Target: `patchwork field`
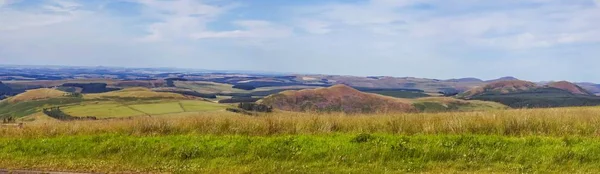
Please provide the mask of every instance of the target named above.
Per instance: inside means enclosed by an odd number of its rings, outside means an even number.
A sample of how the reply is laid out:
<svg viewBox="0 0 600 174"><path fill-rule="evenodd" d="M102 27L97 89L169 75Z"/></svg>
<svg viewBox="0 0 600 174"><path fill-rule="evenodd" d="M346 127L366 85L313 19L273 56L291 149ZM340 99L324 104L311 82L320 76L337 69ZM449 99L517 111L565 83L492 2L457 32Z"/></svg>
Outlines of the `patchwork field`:
<svg viewBox="0 0 600 174"><path fill-rule="evenodd" d="M168 101L147 101L143 104L139 104L136 102L125 103L105 102L85 102L79 105L68 106L61 109L66 113L73 116L94 116L100 118L108 118L131 117L136 116L157 115L173 113L190 112L196 112L215 111L224 110L228 106L204 101L189 100L173 101L166 100Z"/></svg>

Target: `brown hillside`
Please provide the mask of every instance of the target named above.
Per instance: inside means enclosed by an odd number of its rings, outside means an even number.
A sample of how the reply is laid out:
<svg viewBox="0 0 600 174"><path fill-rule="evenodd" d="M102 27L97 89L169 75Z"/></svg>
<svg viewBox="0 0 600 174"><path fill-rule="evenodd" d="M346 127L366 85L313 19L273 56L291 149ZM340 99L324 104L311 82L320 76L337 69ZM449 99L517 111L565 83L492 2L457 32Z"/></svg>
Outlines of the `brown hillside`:
<svg viewBox="0 0 600 174"><path fill-rule="evenodd" d="M8 99L9 102L13 103L25 101L39 100L53 98L62 97L66 95L66 93L55 89L41 88L39 89L29 90L24 93L15 96Z"/></svg>
<svg viewBox="0 0 600 174"><path fill-rule="evenodd" d="M582 95L595 95L590 92L584 89L579 86L569 82L565 81L561 81L557 82L549 83L547 86L549 87L556 88L564 90L571 92L570 93Z"/></svg>
<svg viewBox="0 0 600 174"><path fill-rule="evenodd" d="M328 88L309 89L297 91L287 91L269 96L258 102L272 106L279 109L289 111L297 111L301 112L306 111L330 112L361 113L392 112L411 112L416 111L410 100L399 99L375 94L365 93L344 85L336 85Z"/></svg>
<svg viewBox="0 0 600 174"><path fill-rule="evenodd" d="M480 87L477 87L466 92L462 94L462 97L470 97L490 92L504 94L512 92L526 91L529 90L539 88L539 86L534 83L525 81L517 80L510 80L508 81L499 81L490 83Z"/></svg>

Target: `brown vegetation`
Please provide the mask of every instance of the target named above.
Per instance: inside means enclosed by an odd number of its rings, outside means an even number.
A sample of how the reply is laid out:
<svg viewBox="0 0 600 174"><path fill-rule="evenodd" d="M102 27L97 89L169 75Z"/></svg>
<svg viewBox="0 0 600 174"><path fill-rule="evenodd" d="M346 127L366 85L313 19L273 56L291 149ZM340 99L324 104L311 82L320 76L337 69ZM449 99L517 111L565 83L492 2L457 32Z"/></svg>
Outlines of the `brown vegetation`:
<svg viewBox="0 0 600 174"><path fill-rule="evenodd" d="M568 91L571 93L581 95L595 95L591 93L577 85L574 84L566 81L560 81L558 82L549 83L547 86L549 87L556 88Z"/></svg>
<svg viewBox="0 0 600 174"><path fill-rule="evenodd" d="M12 103L27 101L38 100L53 98L62 97L66 95L67 93L55 89L42 88L38 89L30 90L24 93L15 96L8 99L9 102Z"/></svg>
<svg viewBox="0 0 600 174"><path fill-rule="evenodd" d="M364 93L350 87L343 85L337 85L327 88L309 89L297 91L287 91L277 94L269 96L258 102L272 106L279 109L289 111L302 111L334 112L357 113L379 113L394 112L408 112L415 111L415 109L411 104L410 100L401 99L374 94Z"/></svg>

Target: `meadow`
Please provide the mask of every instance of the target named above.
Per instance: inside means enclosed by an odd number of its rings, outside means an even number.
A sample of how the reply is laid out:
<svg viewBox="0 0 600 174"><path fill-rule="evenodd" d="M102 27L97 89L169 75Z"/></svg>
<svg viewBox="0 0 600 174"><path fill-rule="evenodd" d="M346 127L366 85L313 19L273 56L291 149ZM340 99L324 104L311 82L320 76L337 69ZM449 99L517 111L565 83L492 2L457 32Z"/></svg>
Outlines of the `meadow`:
<svg viewBox="0 0 600 174"><path fill-rule="evenodd" d="M246 116L225 112L189 112L147 117L90 121L43 121L28 123L23 128L9 127L0 127L0 168L65 171L102 172L118 171L129 172L198 172L221 173L396 173L416 172L445 173L452 172L545 173L549 172L592 173L600 172L600 107L576 107L570 108L503 110L472 112L379 114L375 115L350 115L334 113L306 113L278 112L256 116Z"/></svg>

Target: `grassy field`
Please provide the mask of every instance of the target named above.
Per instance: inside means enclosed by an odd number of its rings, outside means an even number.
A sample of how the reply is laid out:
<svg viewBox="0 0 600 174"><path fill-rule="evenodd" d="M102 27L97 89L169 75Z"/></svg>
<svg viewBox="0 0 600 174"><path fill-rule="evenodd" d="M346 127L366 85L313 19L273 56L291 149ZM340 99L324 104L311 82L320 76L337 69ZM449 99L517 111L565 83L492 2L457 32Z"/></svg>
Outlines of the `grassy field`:
<svg viewBox="0 0 600 174"><path fill-rule="evenodd" d="M124 117L144 115L144 113L134 110L129 107L116 103L97 103L93 102L95 103L90 103L72 106L68 107L64 107L62 110L66 113L73 116L94 116L98 118L106 118L113 117L117 118L120 117Z"/></svg>
<svg viewBox="0 0 600 174"><path fill-rule="evenodd" d="M155 101L149 100L151 101L137 102L125 102L119 103L110 101L106 102L84 102L78 105L63 107L62 110L69 115L78 116L94 116L98 118L114 118L129 117L151 115L156 115L187 112L195 112L216 111L223 110L228 106L209 102L193 100L183 100L179 101L175 100L161 100Z"/></svg>
<svg viewBox="0 0 600 174"><path fill-rule="evenodd" d="M246 116L225 112L193 112L114 120L82 121L45 123L37 122L27 123L23 128L7 127L0 128L0 168L100 172L118 171L127 172L253 173L403 173L410 172L447 173L464 172L487 173L600 173L600 107L580 107L573 108L480 111L476 112L380 114L374 115L321 114L280 112L258 116ZM188 108L189 103L181 102L182 108Z"/></svg>
<svg viewBox="0 0 600 174"><path fill-rule="evenodd" d="M416 172L500 172L523 173L548 172L600 172L600 138L515 137L479 135L421 135L411 136L376 134L336 134L327 135L252 136L226 135L222 136L208 135L174 135L155 137L142 137L122 135L100 135L50 138L46 139L28 139L0 138L0 166L20 166L39 169L54 169L59 168L71 171L106 172L114 171L145 172L240 173L393 173Z"/></svg>

